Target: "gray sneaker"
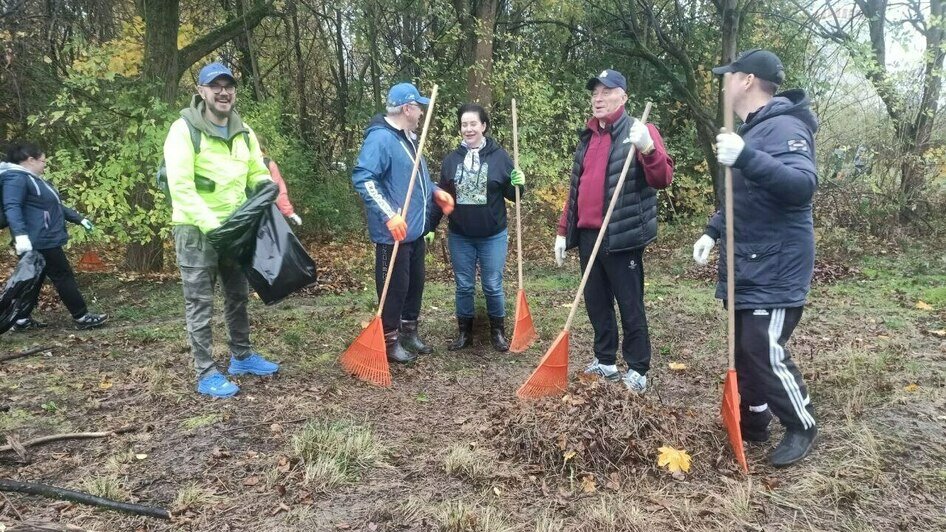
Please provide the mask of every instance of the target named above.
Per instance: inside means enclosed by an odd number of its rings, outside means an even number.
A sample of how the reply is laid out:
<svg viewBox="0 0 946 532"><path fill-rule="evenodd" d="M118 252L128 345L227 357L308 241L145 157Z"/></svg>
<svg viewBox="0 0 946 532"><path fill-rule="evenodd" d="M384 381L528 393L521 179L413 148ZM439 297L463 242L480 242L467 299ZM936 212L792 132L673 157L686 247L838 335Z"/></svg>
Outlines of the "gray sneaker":
<svg viewBox="0 0 946 532"><path fill-rule="evenodd" d="M594 375L609 381L618 381L621 377L620 372L616 370L611 370L601 365L597 358L594 358L592 362L585 368L584 373L586 375Z"/></svg>
<svg viewBox="0 0 946 532"><path fill-rule="evenodd" d="M630 391L637 394L643 394L646 390L646 385L647 381L646 377L633 370L629 369L623 378L623 382Z"/></svg>

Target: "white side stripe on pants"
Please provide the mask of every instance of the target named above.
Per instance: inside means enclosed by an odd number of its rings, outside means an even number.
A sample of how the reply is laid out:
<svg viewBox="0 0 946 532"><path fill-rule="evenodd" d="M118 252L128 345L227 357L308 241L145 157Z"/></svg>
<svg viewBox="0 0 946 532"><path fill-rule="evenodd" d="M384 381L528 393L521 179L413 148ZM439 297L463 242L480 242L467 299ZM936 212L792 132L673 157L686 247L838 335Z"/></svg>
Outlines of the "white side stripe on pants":
<svg viewBox="0 0 946 532"><path fill-rule="evenodd" d="M785 308L777 308L772 311L768 332L769 338L770 364L775 374L781 382L800 421L805 429L809 429L815 425L815 421L805 407L810 401L809 397L802 398L801 392L795 379L784 363L785 354L783 347L778 343L784 326L785 314Z"/></svg>

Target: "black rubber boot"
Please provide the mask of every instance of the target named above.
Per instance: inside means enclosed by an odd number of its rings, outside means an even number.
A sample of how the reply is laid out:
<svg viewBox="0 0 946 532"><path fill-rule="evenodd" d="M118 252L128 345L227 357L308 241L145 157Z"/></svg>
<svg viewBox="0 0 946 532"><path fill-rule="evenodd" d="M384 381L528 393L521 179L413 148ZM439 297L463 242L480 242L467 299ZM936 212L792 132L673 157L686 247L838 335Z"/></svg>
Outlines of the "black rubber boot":
<svg viewBox="0 0 946 532"><path fill-rule="evenodd" d="M770 437L770 422L774 418L769 407L760 412L754 412L746 408L742 408L740 414L741 418L740 425L741 433L743 441L750 443L764 443L768 441Z"/></svg>
<svg viewBox="0 0 946 532"><path fill-rule="evenodd" d="M503 317L494 317L490 316L491 343L495 351L502 352L506 352L509 348L509 344L505 336L504 319Z"/></svg>
<svg viewBox="0 0 946 532"><path fill-rule="evenodd" d="M398 340L398 330L394 330L384 334L385 339L387 359L392 362L406 364L416 360L416 355L412 354L404 349Z"/></svg>
<svg viewBox="0 0 946 532"><path fill-rule="evenodd" d="M448 350L453 351L459 350L473 345L472 338L473 318L461 318L457 317L458 329L458 337L448 346Z"/></svg>
<svg viewBox="0 0 946 532"><path fill-rule="evenodd" d="M806 430L787 429L785 434L782 440L779 444L769 455L769 461L775 467L786 467L796 463L809 454L813 447L818 433L817 426L814 426Z"/></svg>
<svg viewBox="0 0 946 532"><path fill-rule="evenodd" d="M401 345L408 351L417 354L429 354L433 353L433 349L420 339L418 333L418 320L402 320L400 326L400 334L399 336Z"/></svg>

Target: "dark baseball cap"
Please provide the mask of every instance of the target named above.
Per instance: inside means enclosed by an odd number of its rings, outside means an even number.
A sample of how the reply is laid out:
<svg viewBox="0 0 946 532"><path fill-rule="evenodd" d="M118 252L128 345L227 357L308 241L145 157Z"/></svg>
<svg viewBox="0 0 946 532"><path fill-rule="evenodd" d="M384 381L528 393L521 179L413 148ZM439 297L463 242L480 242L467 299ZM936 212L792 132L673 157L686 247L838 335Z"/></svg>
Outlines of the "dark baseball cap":
<svg viewBox="0 0 946 532"><path fill-rule="evenodd" d="M600 83L609 88L614 88L619 87L626 91L627 89L627 85L625 77L619 72L611 69L602 70L598 76L589 79L586 85L586 90L593 90L596 85Z"/></svg>
<svg viewBox="0 0 946 532"><path fill-rule="evenodd" d="M736 72L755 75L757 77L779 85L785 80L784 68L779 58L773 52L757 48L742 52L731 64L713 68L712 72L717 75Z"/></svg>

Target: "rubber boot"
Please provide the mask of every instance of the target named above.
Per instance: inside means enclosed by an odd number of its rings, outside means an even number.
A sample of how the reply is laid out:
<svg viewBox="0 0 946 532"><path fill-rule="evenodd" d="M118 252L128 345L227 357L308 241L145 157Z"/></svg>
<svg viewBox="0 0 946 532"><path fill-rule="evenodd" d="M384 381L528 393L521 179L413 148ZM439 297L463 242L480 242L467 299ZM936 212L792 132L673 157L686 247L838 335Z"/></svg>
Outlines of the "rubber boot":
<svg viewBox="0 0 946 532"><path fill-rule="evenodd" d="M404 349L398 340L398 330L393 330L384 334L385 339L387 359L391 362L406 364L412 362L416 359L416 355L412 354Z"/></svg>
<svg viewBox="0 0 946 532"><path fill-rule="evenodd" d="M420 339L418 333L418 320L402 320L400 324L400 334L399 336L401 345L408 351L417 354L429 354L433 353L433 349Z"/></svg>
<svg viewBox="0 0 946 532"><path fill-rule="evenodd" d="M457 317L458 329L458 338L448 346L448 350L453 351L459 350L473 345L472 338L473 318L463 318Z"/></svg>
<svg viewBox="0 0 946 532"><path fill-rule="evenodd" d="M509 348L509 344L505 336L504 319L503 317L496 317L490 316L490 328L491 332L490 336L493 349L499 352L506 352Z"/></svg>

